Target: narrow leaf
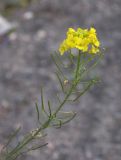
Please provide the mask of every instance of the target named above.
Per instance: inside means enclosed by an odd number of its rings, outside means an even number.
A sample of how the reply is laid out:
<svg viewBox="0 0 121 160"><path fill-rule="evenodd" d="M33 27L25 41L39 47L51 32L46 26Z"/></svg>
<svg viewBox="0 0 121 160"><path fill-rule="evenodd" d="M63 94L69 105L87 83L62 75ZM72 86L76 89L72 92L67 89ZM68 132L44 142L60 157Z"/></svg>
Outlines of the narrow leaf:
<svg viewBox="0 0 121 160"><path fill-rule="evenodd" d="M59 81L62 91L64 92L64 87L60 77L58 73L56 71L56 75Z"/></svg>
<svg viewBox="0 0 121 160"><path fill-rule="evenodd" d="M85 89L81 92L80 93L73 101L75 101L79 99L90 87L95 83L92 82L88 84L86 88L85 86Z"/></svg>
<svg viewBox="0 0 121 160"><path fill-rule="evenodd" d="M36 102L35 104L37 115L38 122L40 119L40 117L38 105Z"/></svg>
<svg viewBox="0 0 121 160"><path fill-rule="evenodd" d="M54 55L51 55L52 59L56 66L58 70L64 78L65 80L66 78L63 73L61 69L60 68L60 67L56 61Z"/></svg>
<svg viewBox="0 0 121 160"><path fill-rule="evenodd" d="M42 110L46 115L48 118L48 115L45 109L44 103L43 90L41 86L41 102Z"/></svg>

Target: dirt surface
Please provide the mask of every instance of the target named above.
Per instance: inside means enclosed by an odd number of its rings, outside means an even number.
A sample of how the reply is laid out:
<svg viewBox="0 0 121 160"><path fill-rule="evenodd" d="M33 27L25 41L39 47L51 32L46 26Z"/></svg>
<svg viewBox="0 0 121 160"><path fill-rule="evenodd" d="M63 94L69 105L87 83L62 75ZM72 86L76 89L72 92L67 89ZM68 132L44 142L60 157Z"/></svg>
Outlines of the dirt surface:
<svg viewBox="0 0 121 160"><path fill-rule="evenodd" d="M17 126L21 125L23 128L21 132L21 135L35 126L36 122L36 117L34 109L34 103L37 99L40 103L40 86L43 85L45 89L47 97L52 98L57 89L55 86L56 80L54 76L54 71L55 67L50 58L50 53L57 49L59 44L63 39L68 27L87 27L94 26L96 28L103 46L106 47L106 52L104 60L102 61L97 73L99 74L102 80L101 84L92 89L74 106L67 106L78 112L78 116L69 124L58 130L49 129L47 138L48 146L39 151L34 152L22 157L21 160L76 160L121 160L121 70L120 72L121 64L121 16L121 0L50 0L38 0L25 8L14 10L8 18L12 22L16 22L18 26L15 32L8 37L4 37L0 44L0 145L4 143L6 138Z"/></svg>

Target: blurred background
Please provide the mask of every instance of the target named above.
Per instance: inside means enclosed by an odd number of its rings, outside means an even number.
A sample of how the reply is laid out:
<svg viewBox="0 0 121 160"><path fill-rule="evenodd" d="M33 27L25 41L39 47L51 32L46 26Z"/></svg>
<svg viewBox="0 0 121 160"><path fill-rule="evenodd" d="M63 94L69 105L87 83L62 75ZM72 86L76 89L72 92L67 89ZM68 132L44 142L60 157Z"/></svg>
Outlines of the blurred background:
<svg viewBox="0 0 121 160"><path fill-rule="evenodd" d="M103 47L106 48L105 52L105 56L98 69L97 74L101 76L102 82L93 88L87 93L73 106L67 106L71 109L78 112L77 117L70 123L58 130L56 129L49 129L47 138L48 146L40 150L34 152L28 153L29 154L19 159L24 160L89 160L121 160L121 0L40 0L0 0L0 148L2 146L9 134L18 126L22 126L21 136L28 131L32 129L36 124L35 101L40 102L40 86L43 85L46 93L46 98L51 98L54 102L54 93L58 91L56 86L54 85L57 81L54 75L55 67L50 57L50 54L57 50L60 43L65 36L68 27L75 27L90 28L90 26L94 26L97 30L101 42Z"/></svg>

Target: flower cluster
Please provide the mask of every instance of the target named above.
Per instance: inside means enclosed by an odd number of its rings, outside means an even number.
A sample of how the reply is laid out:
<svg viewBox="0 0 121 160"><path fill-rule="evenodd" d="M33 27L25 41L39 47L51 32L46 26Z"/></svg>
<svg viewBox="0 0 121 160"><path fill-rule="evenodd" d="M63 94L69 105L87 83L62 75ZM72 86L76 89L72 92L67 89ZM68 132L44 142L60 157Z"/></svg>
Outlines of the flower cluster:
<svg viewBox="0 0 121 160"><path fill-rule="evenodd" d="M96 30L94 28L90 28L90 30L86 29L78 28L77 31L72 28L69 28L67 32L67 36L66 38L61 44L59 48L59 53L60 51L61 55L65 54L63 53L73 48L75 48L81 50L83 52L87 52L91 54L94 54L99 52L99 49L100 43L98 39L96 34Z"/></svg>

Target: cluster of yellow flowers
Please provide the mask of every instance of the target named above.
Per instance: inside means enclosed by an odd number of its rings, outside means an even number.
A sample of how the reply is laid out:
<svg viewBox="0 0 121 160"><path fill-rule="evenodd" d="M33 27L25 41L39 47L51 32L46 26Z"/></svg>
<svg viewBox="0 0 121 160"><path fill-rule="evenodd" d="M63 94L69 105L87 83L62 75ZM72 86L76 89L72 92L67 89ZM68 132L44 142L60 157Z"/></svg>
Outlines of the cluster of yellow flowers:
<svg viewBox="0 0 121 160"><path fill-rule="evenodd" d="M67 36L66 38L61 44L59 48L59 51L61 55L65 54L63 53L73 48L75 48L81 50L83 52L87 52L91 54L95 54L99 52L99 49L100 43L98 39L96 34L96 30L94 28L90 28L90 30L86 29L78 28L77 31L72 28L69 28L67 32Z"/></svg>

